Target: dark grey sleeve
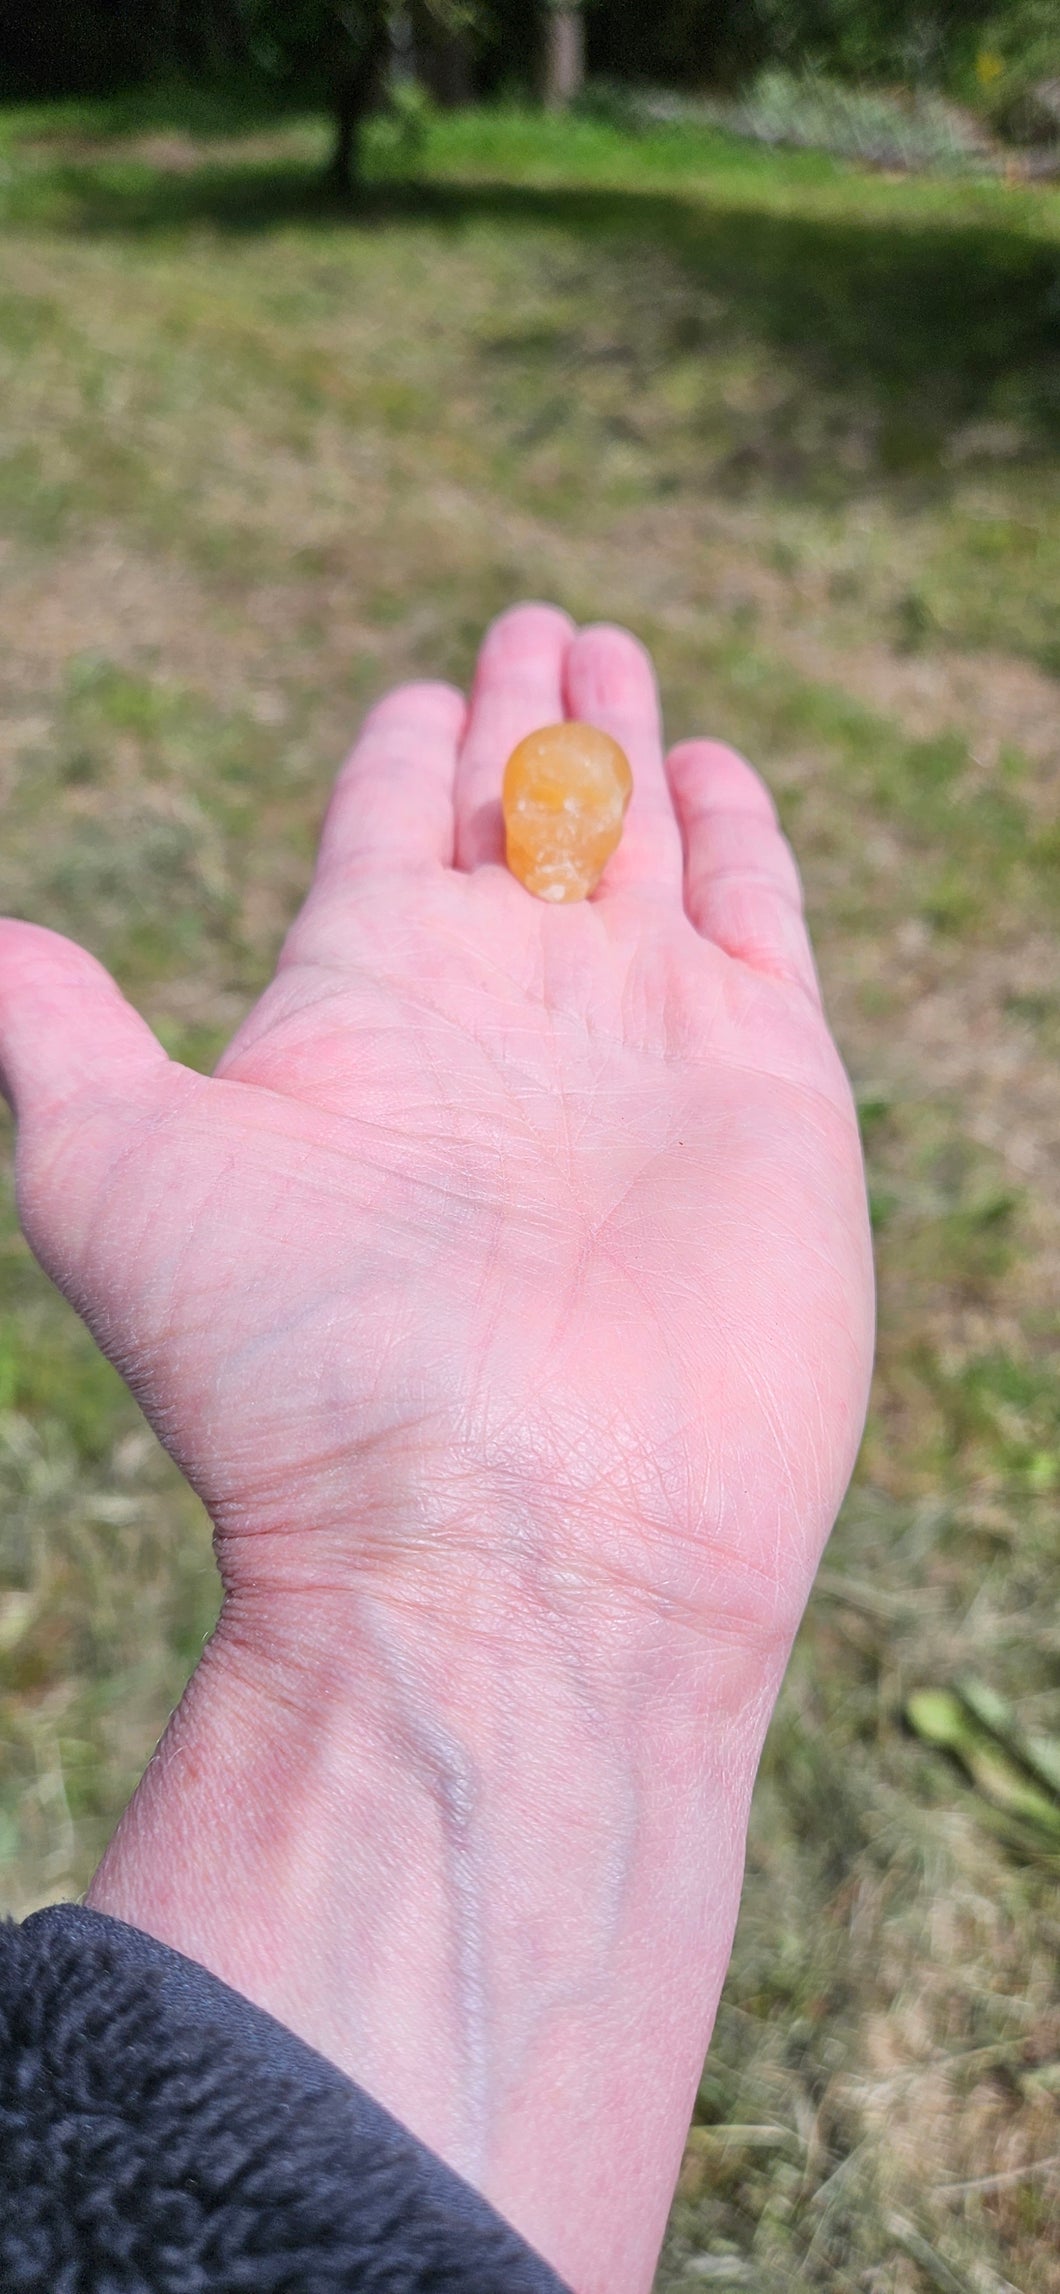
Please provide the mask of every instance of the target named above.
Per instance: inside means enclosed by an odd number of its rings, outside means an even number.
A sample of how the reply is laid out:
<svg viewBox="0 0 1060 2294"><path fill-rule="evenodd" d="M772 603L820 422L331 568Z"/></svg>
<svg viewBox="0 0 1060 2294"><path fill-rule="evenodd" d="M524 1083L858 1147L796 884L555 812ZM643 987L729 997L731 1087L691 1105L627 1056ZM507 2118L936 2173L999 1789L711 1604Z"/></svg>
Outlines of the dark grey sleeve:
<svg viewBox="0 0 1060 2294"><path fill-rule="evenodd" d="M486 2202L368 2096L280 2024L193 1963L125 1924L70 1904L0 1925L0 2288L8 2294L351 2294L565 2294L561 2282Z"/></svg>

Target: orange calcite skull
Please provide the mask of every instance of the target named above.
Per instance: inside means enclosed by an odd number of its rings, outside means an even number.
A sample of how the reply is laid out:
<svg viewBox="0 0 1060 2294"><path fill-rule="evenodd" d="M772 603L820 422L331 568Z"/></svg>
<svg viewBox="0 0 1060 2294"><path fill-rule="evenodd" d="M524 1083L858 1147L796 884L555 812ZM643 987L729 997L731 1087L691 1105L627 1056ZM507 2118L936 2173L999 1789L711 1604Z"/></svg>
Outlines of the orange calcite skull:
<svg viewBox="0 0 1060 2294"><path fill-rule="evenodd" d="M594 888L619 842L633 784L630 764L621 746L606 733L588 724L572 722L552 726L528 735L511 754L505 770L502 793L508 867L521 883L535 896L555 903L583 900Z"/></svg>

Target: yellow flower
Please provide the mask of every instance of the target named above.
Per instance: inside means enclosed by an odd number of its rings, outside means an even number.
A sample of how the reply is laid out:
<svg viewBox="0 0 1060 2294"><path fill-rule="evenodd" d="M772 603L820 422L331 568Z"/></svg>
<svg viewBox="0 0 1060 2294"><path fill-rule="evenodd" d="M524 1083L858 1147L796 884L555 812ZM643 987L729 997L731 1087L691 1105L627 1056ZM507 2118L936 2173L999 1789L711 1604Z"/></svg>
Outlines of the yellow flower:
<svg viewBox="0 0 1060 2294"><path fill-rule="evenodd" d="M1003 74L1005 68L1003 59L995 50L981 49L976 58L976 75L980 85L985 89L990 89Z"/></svg>

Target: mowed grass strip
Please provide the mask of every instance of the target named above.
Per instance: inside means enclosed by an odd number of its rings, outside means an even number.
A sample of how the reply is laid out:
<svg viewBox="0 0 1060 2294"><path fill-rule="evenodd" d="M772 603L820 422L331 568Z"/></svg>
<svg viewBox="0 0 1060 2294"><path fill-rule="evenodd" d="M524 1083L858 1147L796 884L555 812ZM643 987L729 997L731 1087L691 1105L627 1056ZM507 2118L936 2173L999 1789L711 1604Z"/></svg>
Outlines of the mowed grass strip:
<svg viewBox="0 0 1060 2294"><path fill-rule="evenodd" d="M802 863L827 996L862 1104L880 1262L881 1360L865 1453L799 1644L759 1781L743 1921L659 2285L1054 2292L1059 2031L1054 1855L905 1724L910 1692L973 1677L1007 1699L1029 1736L1058 1735L1055 1549L1060 1486L1057 859L1059 194L1014 186L871 177L810 154L768 154L714 134L481 112L430 123L416 148L380 126L362 210L342 215L318 191L323 123L194 115L160 104L6 115L0 253L0 904L76 934L112 965L175 1055L206 1069L262 981L305 880L328 783L366 701L403 674L467 675L484 618L523 593L629 621L656 649L672 733L708 728L738 742L768 772ZM27 1256L7 1198L0 1267L0 1854L5 1906L16 1911L82 1887L216 1610L207 1526L115 1378Z"/></svg>

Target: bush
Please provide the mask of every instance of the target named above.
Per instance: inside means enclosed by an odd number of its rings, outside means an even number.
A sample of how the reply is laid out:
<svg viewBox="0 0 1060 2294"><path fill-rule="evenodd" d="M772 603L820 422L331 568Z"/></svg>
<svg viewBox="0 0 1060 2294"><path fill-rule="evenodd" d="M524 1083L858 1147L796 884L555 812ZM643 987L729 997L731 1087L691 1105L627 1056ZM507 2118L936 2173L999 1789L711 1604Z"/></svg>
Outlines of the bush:
<svg viewBox="0 0 1060 2294"><path fill-rule="evenodd" d="M1020 144L1060 144L1060 15L1053 0L1017 0L986 25L966 92L997 132Z"/></svg>
<svg viewBox="0 0 1060 2294"><path fill-rule="evenodd" d="M769 145L819 149L866 164L891 168L965 167L975 164L985 140L963 114L930 90L908 94L847 84L815 72L792 72L775 67L762 72L749 90L737 98L707 97L694 101L666 95L646 95L641 102L642 115L656 119L699 119Z"/></svg>

